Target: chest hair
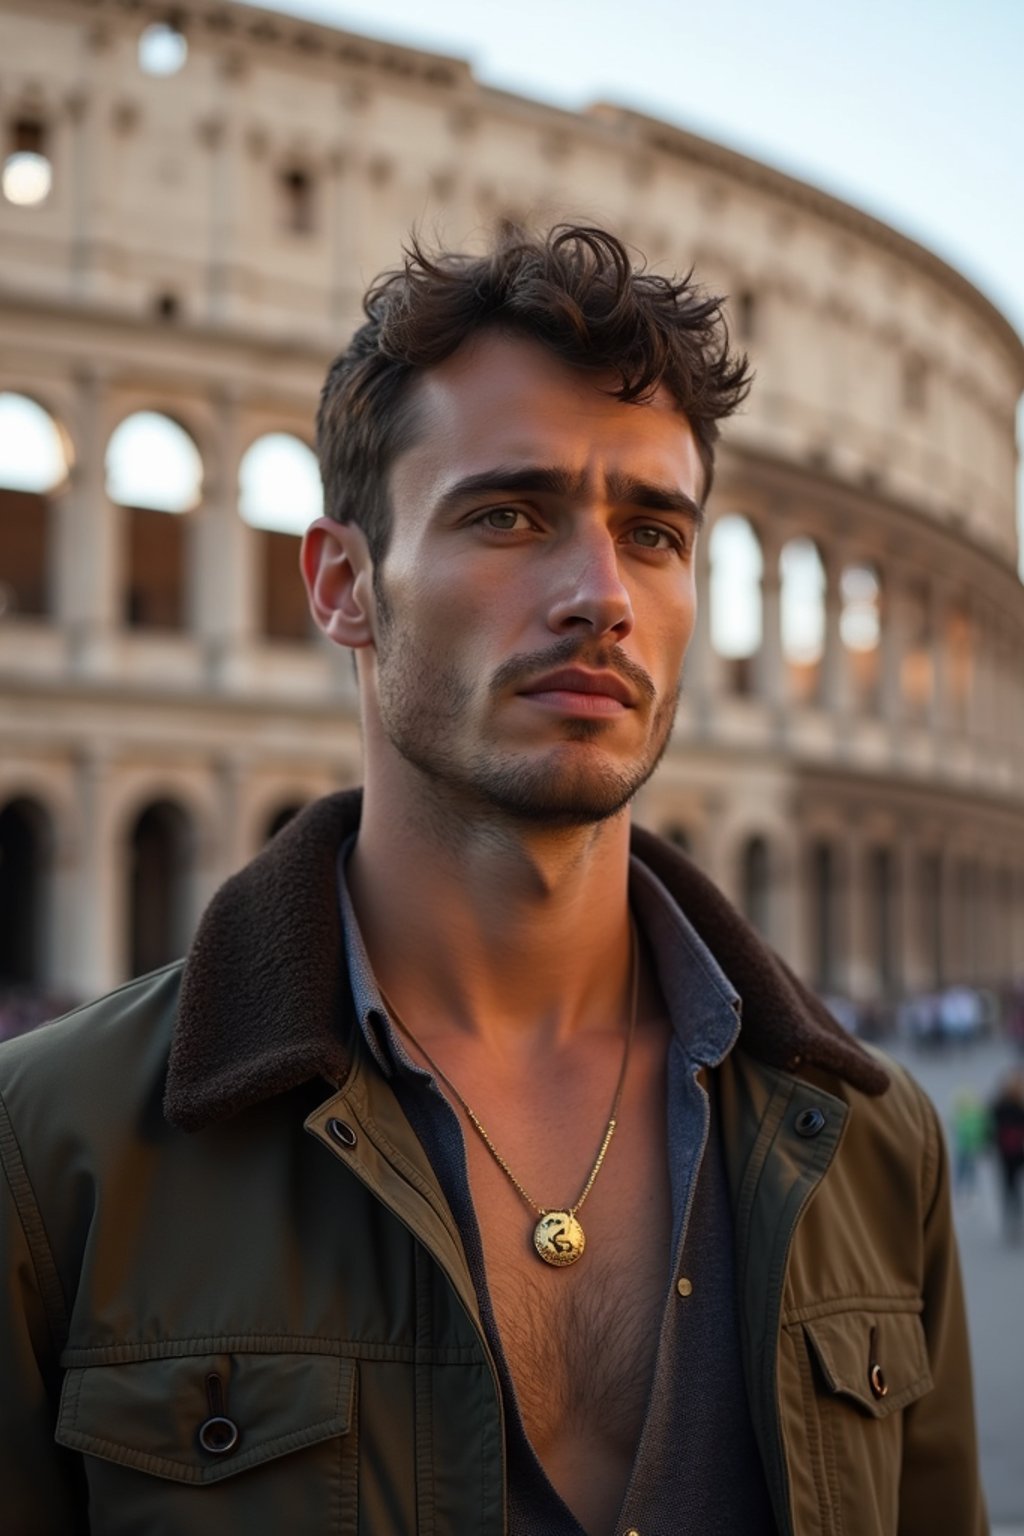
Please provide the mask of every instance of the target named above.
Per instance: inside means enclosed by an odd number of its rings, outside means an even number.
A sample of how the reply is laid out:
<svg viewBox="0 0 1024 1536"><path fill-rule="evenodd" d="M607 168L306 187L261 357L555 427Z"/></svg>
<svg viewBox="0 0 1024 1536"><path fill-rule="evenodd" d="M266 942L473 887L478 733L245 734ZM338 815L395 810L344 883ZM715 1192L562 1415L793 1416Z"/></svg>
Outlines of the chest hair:
<svg viewBox="0 0 1024 1536"><path fill-rule="evenodd" d="M653 1372L666 1279L664 1263L657 1265L657 1274L641 1275L618 1255L607 1257L588 1252L573 1275L563 1271L535 1276L518 1265L490 1277L490 1288L501 1338L527 1433L538 1455L554 1443L584 1437L590 1445L603 1443L632 1458L640 1434Z"/></svg>

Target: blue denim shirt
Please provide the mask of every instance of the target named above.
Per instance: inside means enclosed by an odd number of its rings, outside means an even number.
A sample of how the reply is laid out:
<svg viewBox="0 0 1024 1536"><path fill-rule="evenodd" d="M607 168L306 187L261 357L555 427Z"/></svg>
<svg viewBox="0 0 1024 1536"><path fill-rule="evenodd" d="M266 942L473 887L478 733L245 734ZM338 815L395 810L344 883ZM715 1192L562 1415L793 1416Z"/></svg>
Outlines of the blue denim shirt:
<svg viewBox="0 0 1024 1536"><path fill-rule="evenodd" d="M616 1530L643 1536L737 1536L771 1536L775 1529L744 1390L735 1295L732 1219L713 1101L699 1081L700 1072L720 1064L739 1035L740 998L661 881L634 856L630 868L630 904L653 958L672 1029L668 1058L668 1158L672 1212L671 1266L666 1269L666 1297L648 1407ZM510 1536L585 1536L581 1526L550 1483L526 1433L488 1292L481 1239L470 1192L465 1146L460 1122L432 1076L411 1059L387 1014L364 947L346 885L344 866L355 840L339 852L338 873L346 958L355 1011L370 1053L391 1084L434 1169L458 1225L478 1298L481 1318L498 1371L506 1420ZM691 1285L682 1296L676 1282L684 1275Z"/></svg>

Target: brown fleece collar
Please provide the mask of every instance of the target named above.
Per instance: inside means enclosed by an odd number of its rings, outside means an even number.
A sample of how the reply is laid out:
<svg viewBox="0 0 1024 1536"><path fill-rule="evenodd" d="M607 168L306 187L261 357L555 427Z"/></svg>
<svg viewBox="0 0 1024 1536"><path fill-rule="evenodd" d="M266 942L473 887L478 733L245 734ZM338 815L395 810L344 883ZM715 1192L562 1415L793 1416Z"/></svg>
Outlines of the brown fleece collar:
<svg viewBox="0 0 1024 1536"><path fill-rule="evenodd" d="M358 827L362 793L353 791L325 797L302 812L250 863L222 886L206 909L185 965L178 1017L171 1049L165 1099L167 1120L193 1131L318 1077L339 1083L349 1070L344 1026L350 1012L336 882L338 846ZM826 1069L868 1094L881 1094L888 1085L887 1075L845 1032L714 886L689 860L652 833L634 828L632 848L673 894L743 1000L741 1043L747 1053L787 1071L804 1063Z"/></svg>

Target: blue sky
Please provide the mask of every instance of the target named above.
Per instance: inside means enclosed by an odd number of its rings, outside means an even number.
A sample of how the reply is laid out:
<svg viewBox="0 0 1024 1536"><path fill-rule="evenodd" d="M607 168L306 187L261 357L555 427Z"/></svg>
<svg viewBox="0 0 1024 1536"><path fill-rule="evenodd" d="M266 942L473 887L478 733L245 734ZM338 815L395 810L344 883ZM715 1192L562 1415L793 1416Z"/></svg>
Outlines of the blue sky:
<svg viewBox="0 0 1024 1536"><path fill-rule="evenodd" d="M330 24L467 58L481 80L573 109L602 98L633 106L766 160L870 211L935 250L981 288L1024 333L1024 115L1021 73L1024 56L1024 0L860 0L854 5L808 0L704 0L516 0L515 5L482 0L385 0L290 0L277 6Z"/></svg>

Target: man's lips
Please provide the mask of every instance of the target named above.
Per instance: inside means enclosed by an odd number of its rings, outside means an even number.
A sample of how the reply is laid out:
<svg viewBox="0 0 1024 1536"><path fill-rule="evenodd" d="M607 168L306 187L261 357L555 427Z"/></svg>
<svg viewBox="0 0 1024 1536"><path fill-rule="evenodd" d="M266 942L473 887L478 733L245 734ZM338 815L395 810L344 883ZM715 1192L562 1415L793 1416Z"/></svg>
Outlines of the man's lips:
<svg viewBox="0 0 1024 1536"><path fill-rule="evenodd" d="M636 703L634 692L618 674L608 671L595 672L577 668L568 668L553 672L533 680L519 691L522 695L557 708L578 710L585 713L617 713L626 708L634 708Z"/></svg>

